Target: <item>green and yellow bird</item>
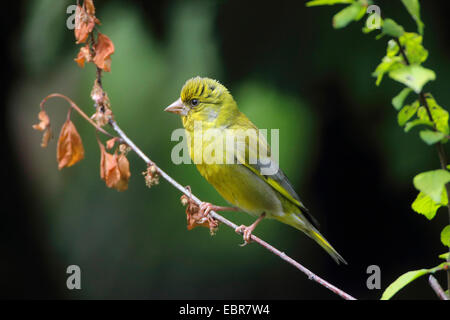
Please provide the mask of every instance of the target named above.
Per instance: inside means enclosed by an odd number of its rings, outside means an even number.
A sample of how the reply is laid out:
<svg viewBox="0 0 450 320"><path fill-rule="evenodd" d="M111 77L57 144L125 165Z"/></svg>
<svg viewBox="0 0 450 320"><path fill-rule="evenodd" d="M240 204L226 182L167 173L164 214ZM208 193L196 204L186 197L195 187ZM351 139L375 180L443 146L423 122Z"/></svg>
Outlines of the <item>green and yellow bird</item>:
<svg viewBox="0 0 450 320"><path fill-rule="evenodd" d="M206 214L211 210L241 210L259 218L251 225L237 227L236 232L243 233L245 243L250 242L252 233L258 223L265 217L275 219L291 226L305 233L326 250L337 263L341 262L346 263L342 257L317 230L317 222L302 203L287 178L270 155L270 149L263 136L258 134L258 128L240 111L234 99L227 89L217 81L207 78L196 77L188 80L182 88L180 98L164 110L180 115L188 138L188 146L190 155L202 176L217 190L222 197L235 207L222 207L204 203L199 208ZM273 166L277 168L275 172L269 175L264 173L264 167ZM206 150L217 161L209 161L204 154ZM232 141L242 141L232 144L226 143L230 137ZM247 134L252 131L257 134ZM233 160L229 157L231 153Z"/></svg>

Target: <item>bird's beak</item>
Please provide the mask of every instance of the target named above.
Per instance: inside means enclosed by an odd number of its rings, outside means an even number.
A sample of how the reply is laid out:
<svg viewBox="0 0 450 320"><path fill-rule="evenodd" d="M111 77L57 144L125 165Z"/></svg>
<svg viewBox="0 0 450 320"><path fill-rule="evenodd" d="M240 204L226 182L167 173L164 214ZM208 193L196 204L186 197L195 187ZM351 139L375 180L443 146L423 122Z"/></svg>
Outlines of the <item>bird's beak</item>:
<svg viewBox="0 0 450 320"><path fill-rule="evenodd" d="M179 99L166 108L165 107L164 111L173 113L178 114L182 116L186 116L189 110L183 103L181 99L181 98Z"/></svg>

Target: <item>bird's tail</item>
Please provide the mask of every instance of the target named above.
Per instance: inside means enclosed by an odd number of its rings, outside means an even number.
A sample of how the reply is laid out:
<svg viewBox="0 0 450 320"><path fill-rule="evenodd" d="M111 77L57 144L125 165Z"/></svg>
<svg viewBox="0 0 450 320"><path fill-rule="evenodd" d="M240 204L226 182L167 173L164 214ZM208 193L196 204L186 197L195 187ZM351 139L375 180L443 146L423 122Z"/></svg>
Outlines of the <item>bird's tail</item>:
<svg viewBox="0 0 450 320"><path fill-rule="evenodd" d="M313 239L331 256L339 265L341 261L342 263L347 264L345 260L330 244L313 226L312 229L307 231L306 230L307 236L308 235Z"/></svg>
<svg viewBox="0 0 450 320"><path fill-rule="evenodd" d="M281 221L288 224L305 233L319 244L338 264L342 263L347 264L345 260L330 244L319 232L316 228L306 221L302 214L293 213L291 214L287 214L281 217L276 217Z"/></svg>

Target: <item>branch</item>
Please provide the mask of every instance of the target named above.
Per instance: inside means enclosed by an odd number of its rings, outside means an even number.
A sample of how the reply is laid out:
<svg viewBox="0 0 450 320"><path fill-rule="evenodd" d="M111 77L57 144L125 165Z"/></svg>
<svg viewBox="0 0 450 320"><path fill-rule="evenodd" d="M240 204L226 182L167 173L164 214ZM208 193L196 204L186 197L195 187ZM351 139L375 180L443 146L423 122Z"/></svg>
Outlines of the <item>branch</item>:
<svg viewBox="0 0 450 320"><path fill-rule="evenodd" d="M269 251L276 255L302 272L311 280L312 280L323 286L336 294L342 298L348 300L356 300L355 298L318 276L302 265L284 253L263 240L252 234L251 239ZM110 119L109 123L114 130L127 145L143 160L149 165L155 165L134 143L120 128L114 120ZM157 166L157 171L159 175L184 194L192 199L197 205L201 205L202 201L200 200L166 173ZM222 216L211 210L209 214L212 218L221 222L234 230L238 227L237 225Z"/></svg>
<svg viewBox="0 0 450 320"><path fill-rule="evenodd" d="M93 126L97 130L102 133L110 137L114 137L112 135L99 126L81 110L71 99L64 95L57 93L52 93L44 98L41 102L40 105L41 110L44 110L44 106L48 99L58 97L63 99L67 101L70 105L72 109L73 109Z"/></svg>
<svg viewBox="0 0 450 320"><path fill-rule="evenodd" d="M430 275L428 280L430 285L435 292L439 299L440 298L442 300L449 300L449 297L447 296L442 288L435 277L432 275Z"/></svg>
<svg viewBox="0 0 450 320"><path fill-rule="evenodd" d="M127 144L147 165L152 167L159 176L163 178L189 198L199 206L203 203L187 189L181 185L162 170L147 156L143 153L127 135L122 131L113 117L108 96L103 89L102 82L102 71L110 71L110 57L114 52L114 47L110 39L96 30L95 25L100 23L94 14L95 10L92 0L83 2L83 7L80 7L79 1L77 1L78 16L74 19L78 24L75 29L75 36L78 43L83 43L88 39L88 52L87 53L85 47L81 48L76 60L75 61L82 67L86 61L96 63L96 80L90 97L95 101L96 112L94 118L95 122L90 118L70 99L60 94L53 94L46 97L41 104L42 109L46 99L54 97L60 97L66 99L75 110L100 132L112 136L101 127L108 123L119 136L123 143ZM295 260L263 240L251 234L251 240L257 243L293 266L305 274L309 279L314 281L328 289L346 300L356 300L355 298L326 281L309 270ZM238 226L215 212L211 210L209 213L209 217L222 223L235 230ZM101 172L101 177L106 181L108 188L108 176L103 177ZM94 30L97 31L97 40L95 39ZM128 161L126 161L126 166L128 169ZM120 171L118 176L122 176Z"/></svg>

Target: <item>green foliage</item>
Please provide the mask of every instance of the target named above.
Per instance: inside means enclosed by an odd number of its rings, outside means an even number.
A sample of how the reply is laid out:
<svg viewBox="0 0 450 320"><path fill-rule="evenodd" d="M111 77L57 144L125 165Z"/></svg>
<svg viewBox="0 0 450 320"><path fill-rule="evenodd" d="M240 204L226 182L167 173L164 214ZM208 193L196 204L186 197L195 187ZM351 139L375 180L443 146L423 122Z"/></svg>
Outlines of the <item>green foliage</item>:
<svg viewBox="0 0 450 320"><path fill-rule="evenodd" d="M445 186L450 180L450 172L442 169L437 170L429 171L421 173L415 176L413 180L414 185L418 190L422 192L428 196L436 203L442 203L444 200L443 194L443 190L445 190Z"/></svg>
<svg viewBox="0 0 450 320"><path fill-rule="evenodd" d="M438 209L443 206L447 205L447 200L448 202L446 190L444 188L442 195L443 203L437 203L432 200L429 196L422 192L420 192L414 201L411 206L414 211L425 216L429 220L433 219Z"/></svg>
<svg viewBox="0 0 450 320"><path fill-rule="evenodd" d="M402 26L398 24L393 20L388 18L389 19L385 19L383 22L382 32L387 35L394 37L401 37L404 33L405 32Z"/></svg>
<svg viewBox="0 0 450 320"><path fill-rule="evenodd" d="M422 276L428 273L430 271L427 269L419 269L421 270L410 271L402 275L393 282L388 287L384 292L381 298L381 300L388 300L394 295L401 289L408 284L421 276Z"/></svg>
<svg viewBox="0 0 450 320"><path fill-rule="evenodd" d="M402 68L403 64L400 62L402 62L402 58L398 56L391 57L389 56L385 56L382 60L382 62L378 65L376 69L373 73L372 75L377 78L376 83L377 87L380 84L383 78L384 74L391 71L391 70L395 70L399 68Z"/></svg>
<svg viewBox="0 0 450 320"><path fill-rule="evenodd" d="M348 6L334 15L332 22L333 27L336 29L343 28L353 21L357 21L363 17L366 11L366 7L364 6L359 2L356 2Z"/></svg>
<svg viewBox="0 0 450 320"><path fill-rule="evenodd" d="M414 65L415 64L420 64L427 60L428 55L428 51L423 47L422 43L423 37L416 33L405 32L399 39L400 44L404 47L404 50L410 64Z"/></svg>
<svg viewBox="0 0 450 320"><path fill-rule="evenodd" d="M416 119L414 120L409 122L405 124L404 130L405 132L409 132L410 130L416 126L421 125L425 125L431 127L433 127L433 122L432 122L429 120L420 119ZM420 111L420 108L419 109Z"/></svg>
<svg viewBox="0 0 450 320"><path fill-rule="evenodd" d="M399 47L397 43L397 42L392 39L388 41L388 43L386 51L386 56L391 57L393 57L397 55L399 51Z"/></svg>
<svg viewBox="0 0 450 320"><path fill-rule="evenodd" d="M392 101L395 108L401 108L397 116L398 124L401 126L405 126L404 130L407 132L417 125L426 125L433 129L433 131L427 130L421 131L420 136L424 142L430 145L439 142L446 142L449 131L448 121L449 119L449 115L447 111L440 107L432 96L428 94L426 98L428 108L431 114L433 120L432 122L425 106L420 106L419 100L414 101L412 104L402 106L404 101L411 90L410 88L404 88ZM418 118L410 121L409 121L416 113Z"/></svg>
<svg viewBox="0 0 450 320"><path fill-rule="evenodd" d="M445 246L450 247L450 225L448 225L442 230L441 235L441 241Z"/></svg>
<svg viewBox="0 0 450 320"><path fill-rule="evenodd" d="M423 35L424 24L421 20L420 15L420 5L418 0L402 0L402 2L410 14L416 22L418 28L418 32Z"/></svg>
<svg viewBox="0 0 450 320"><path fill-rule="evenodd" d="M435 71L421 66L428 59L428 51L422 46L424 25L420 17L420 5L418 0L401 0L404 6L417 24L418 32L405 32L404 28L392 19L388 18L383 19L381 32L376 36L377 40L385 36L393 38L388 41L385 55L372 74L376 79L375 84L379 86L385 74L405 86L392 100L392 104L397 111L397 123L407 132L419 125L429 127L419 132L420 138L428 145L447 142L449 133L449 112L441 107L429 93L425 94L422 90L427 83L436 79ZM439 208L447 205L449 201L446 186L450 181L450 165L443 169L434 170L420 173L414 177L413 182L419 193L411 206L414 211L425 216L429 220L434 218ZM382 295L382 300L389 299L406 285L419 277L448 267L450 263L446 262L434 268L411 271L402 275L389 286ZM360 1L351 4L336 14L333 19L333 27L338 28L343 28L353 21L360 20L364 2ZM441 231L441 240L443 244L450 247L450 224ZM418 96L414 102L405 104L406 100L413 90ZM309 5L331 4L338 3L333 1L309 1ZM362 30L363 33L369 33L376 29L365 25ZM438 256L444 259L450 259L449 253Z"/></svg>
<svg viewBox="0 0 450 320"><path fill-rule="evenodd" d="M429 145L432 145L442 140L445 136L445 135L443 132L427 130L423 130L421 131L420 132L420 136L423 141Z"/></svg>
<svg viewBox="0 0 450 320"><path fill-rule="evenodd" d="M342 4L350 4L355 2L355 0L314 0L306 3L307 8L308 7L317 6L329 5Z"/></svg>
<svg viewBox="0 0 450 320"><path fill-rule="evenodd" d="M404 126L408 120L412 118L416 113L419 107L419 102L416 100L413 104L409 105L405 105L399 112L397 117L398 123L400 126Z"/></svg>
<svg viewBox="0 0 450 320"><path fill-rule="evenodd" d="M422 36L415 33L404 32L403 28L397 24L391 19L386 19L383 24L383 30L381 35L386 34L397 38L402 47L410 65L406 65L404 58L400 52L400 49L396 41L392 39L388 42L386 54L382 61L377 67L373 74L377 78L376 83L377 87L380 84L384 74L389 72L391 78L404 84L408 87L419 93L427 82L435 79L435 75L434 71L425 68L419 65L428 58L428 51L422 45Z"/></svg>
<svg viewBox="0 0 450 320"><path fill-rule="evenodd" d="M446 252L446 253L441 254L440 253L439 258L446 260L449 260L450 256L450 252Z"/></svg>
<svg viewBox="0 0 450 320"><path fill-rule="evenodd" d="M448 123L449 119L449 113L439 105L433 97L429 94L427 94L426 101L428 105L429 109L437 130L447 135L449 134L449 127ZM431 120L426 109L422 107L418 112L419 118L426 120Z"/></svg>
<svg viewBox="0 0 450 320"><path fill-rule="evenodd" d="M418 270L410 271L402 275L398 278L391 284L388 287L384 292L380 300L388 300L400 290L405 286L416 279L426 274L433 273L439 270L443 270L449 264L445 262L435 267L430 269L422 269Z"/></svg>
<svg viewBox="0 0 450 320"><path fill-rule="evenodd" d="M405 100L412 90L409 88L405 88L401 90L399 94L395 96L392 100L392 104L396 110L400 110L402 107Z"/></svg>
<svg viewBox="0 0 450 320"><path fill-rule="evenodd" d="M400 68L396 68L394 69L390 68L389 75L391 78L407 86L412 89L417 93L421 92L424 85L428 82L435 79L435 75L434 71L425 68L419 65L411 65L409 66L404 66Z"/></svg>

